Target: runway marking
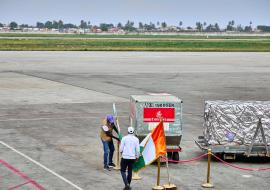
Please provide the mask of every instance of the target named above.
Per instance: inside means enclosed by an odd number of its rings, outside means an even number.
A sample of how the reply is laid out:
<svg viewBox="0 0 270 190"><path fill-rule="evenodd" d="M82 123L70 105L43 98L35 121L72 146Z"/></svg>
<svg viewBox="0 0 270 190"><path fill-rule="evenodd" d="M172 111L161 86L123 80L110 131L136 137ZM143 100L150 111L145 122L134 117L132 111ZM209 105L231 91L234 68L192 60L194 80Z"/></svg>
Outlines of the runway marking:
<svg viewBox="0 0 270 190"><path fill-rule="evenodd" d="M38 162L21 152L19 151L7 144L2 141L0 141L0 145L1 144L6 147L10 149L16 153L20 155L33 163L42 168L48 172L52 174L65 182L72 186L78 190L83 190L83 189L73 183L60 175L50 169Z"/></svg>
<svg viewBox="0 0 270 190"><path fill-rule="evenodd" d="M12 190L17 189L17 188L29 183L30 183L40 190L45 190L45 188L44 188L34 180L29 177L17 169L15 168L11 165L3 160L0 160L0 163L3 165L15 174L26 180L28 180L24 183L11 188L8 188L8 190Z"/></svg>

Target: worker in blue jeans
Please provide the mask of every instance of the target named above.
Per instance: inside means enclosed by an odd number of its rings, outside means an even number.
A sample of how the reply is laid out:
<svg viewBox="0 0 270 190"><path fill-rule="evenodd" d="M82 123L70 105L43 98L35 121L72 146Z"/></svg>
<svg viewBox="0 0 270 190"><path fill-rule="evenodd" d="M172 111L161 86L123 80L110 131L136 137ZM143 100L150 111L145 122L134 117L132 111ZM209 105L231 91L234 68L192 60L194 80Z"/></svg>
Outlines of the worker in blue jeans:
<svg viewBox="0 0 270 190"><path fill-rule="evenodd" d="M113 155L115 150L114 146L113 141L103 141L102 139L104 154L104 170L110 170L111 167L115 167L115 163L114 165L112 158L113 160Z"/></svg>
<svg viewBox="0 0 270 190"><path fill-rule="evenodd" d="M103 145L104 155L104 163L103 161L104 166L104 170L110 171L111 166L112 167L115 167L115 165L113 162L113 156L115 148L114 147L113 140L112 140L113 138L119 141L121 141L116 137L112 135L114 129L118 135L118 131L114 123L114 117L110 114L108 115L107 115L103 125L101 128L100 137Z"/></svg>
<svg viewBox="0 0 270 190"><path fill-rule="evenodd" d="M134 128L132 127L128 127L128 135L122 138L120 146L120 151L122 155L121 164L121 169L120 169L123 181L125 185L124 190L130 190L131 188L130 186L132 178L132 169L134 162L135 164L136 159L138 159L140 154L139 141L139 140L134 134ZM126 170L128 170L128 175L126 175Z"/></svg>

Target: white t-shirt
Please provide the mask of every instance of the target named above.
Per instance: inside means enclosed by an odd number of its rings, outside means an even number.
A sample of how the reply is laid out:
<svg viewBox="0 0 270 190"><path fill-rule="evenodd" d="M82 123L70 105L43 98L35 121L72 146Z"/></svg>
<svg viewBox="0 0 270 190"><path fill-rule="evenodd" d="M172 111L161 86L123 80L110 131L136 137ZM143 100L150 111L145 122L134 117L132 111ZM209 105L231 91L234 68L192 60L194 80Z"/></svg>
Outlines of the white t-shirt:
<svg viewBox="0 0 270 190"><path fill-rule="evenodd" d="M122 158L127 159L134 159L138 158L140 153L139 140L138 138L131 134L128 134L128 135L122 138L120 146L120 151L122 154Z"/></svg>
<svg viewBox="0 0 270 190"><path fill-rule="evenodd" d="M103 131L108 132L106 131L110 131L109 130L108 126L104 125L102 127Z"/></svg>

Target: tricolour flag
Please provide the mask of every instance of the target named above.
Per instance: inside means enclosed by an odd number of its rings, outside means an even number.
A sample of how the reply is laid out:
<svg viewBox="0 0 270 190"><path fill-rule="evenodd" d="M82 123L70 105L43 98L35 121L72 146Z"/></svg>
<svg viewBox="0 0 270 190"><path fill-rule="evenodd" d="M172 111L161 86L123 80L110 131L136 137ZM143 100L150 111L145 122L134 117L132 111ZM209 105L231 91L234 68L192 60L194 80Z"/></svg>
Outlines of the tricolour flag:
<svg viewBox="0 0 270 190"><path fill-rule="evenodd" d="M133 171L137 172L138 171L146 166L151 164L153 162L159 157L166 154L167 148L166 150L165 132L164 134L163 122L161 121L153 130L152 132L148 134L145 138L140 144L140 149L141 155L133 167Z"/></svg>

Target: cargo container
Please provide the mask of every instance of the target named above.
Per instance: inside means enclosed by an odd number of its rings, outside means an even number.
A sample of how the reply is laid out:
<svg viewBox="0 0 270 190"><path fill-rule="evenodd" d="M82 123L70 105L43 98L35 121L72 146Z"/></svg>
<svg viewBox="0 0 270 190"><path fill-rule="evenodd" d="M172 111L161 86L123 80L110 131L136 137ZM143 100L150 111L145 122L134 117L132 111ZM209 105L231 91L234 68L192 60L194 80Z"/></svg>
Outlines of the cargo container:
<svg viewBox="0 0 270 190"><path fill-rule="evenodd" d="M248 157L251 156L269 156L270 140L270 101L222 101L205 101L203 135L198 137L199 138L195 142L203 151L207 151L207 149L211 149L213 153L221 155L225 159L235 159L236 156L241 154Z"/></svg>
<svg viewBox="0 0 270 190"><path fill-rule="evenodd" d="M140 141L142 141L152 130L159 123L161 118L163 119L164 123L164 129L166 138L168 157L175 160L179 160L179 153L181 150L180 144L182 136L182 100L172 95L166 94L149 94L147 95L132 95L130 98L130 120L131 126L133 126Z"/></svg>

